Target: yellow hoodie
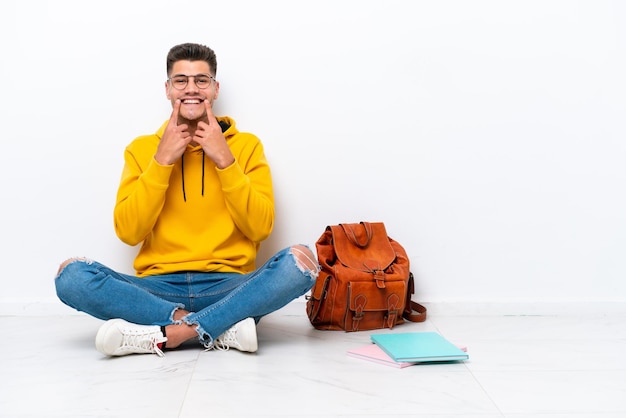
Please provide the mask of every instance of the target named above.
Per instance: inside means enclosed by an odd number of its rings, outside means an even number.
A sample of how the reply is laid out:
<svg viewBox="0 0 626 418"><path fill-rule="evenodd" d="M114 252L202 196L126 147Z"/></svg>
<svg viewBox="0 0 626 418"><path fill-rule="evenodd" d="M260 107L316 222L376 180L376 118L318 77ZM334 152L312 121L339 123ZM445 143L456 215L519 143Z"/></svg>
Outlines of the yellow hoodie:
<svg viewBox="0 0 626 418"><path fill-rule="evenodd" d="M238 131L231 117L217 117L236 162L220 171L199 146L188 146L182 158L173 165L161 166L153 159L160 140L167 125L167 120L155 134L138 137L126 147L124 156L125 162L114 210L114 222L116 234L124 242L130 245L142 244L133 264L138 276L144 276L184 271L210 271L247 273L255 269L256 255L261 241L270 236L274 221L274 202L271 175L262 144L255 135Z"/></svg>

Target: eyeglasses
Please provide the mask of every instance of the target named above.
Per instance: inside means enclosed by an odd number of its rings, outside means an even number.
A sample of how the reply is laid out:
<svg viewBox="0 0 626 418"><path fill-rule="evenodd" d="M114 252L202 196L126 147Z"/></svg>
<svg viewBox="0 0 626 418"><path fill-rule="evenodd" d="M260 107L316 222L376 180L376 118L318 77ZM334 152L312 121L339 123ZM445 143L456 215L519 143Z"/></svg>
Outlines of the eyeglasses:
<svg viewBox="0 0 626 418"><path fill-rule="evenodd" d="M215 78L209 74L205 74L187 75L179 74L172 77L168 78L168 80L175 89L180 90L185 89L188 83L188 79L191 77L193 78L196 86L200 89L205 89L209 87L211 83Z"/></svg>

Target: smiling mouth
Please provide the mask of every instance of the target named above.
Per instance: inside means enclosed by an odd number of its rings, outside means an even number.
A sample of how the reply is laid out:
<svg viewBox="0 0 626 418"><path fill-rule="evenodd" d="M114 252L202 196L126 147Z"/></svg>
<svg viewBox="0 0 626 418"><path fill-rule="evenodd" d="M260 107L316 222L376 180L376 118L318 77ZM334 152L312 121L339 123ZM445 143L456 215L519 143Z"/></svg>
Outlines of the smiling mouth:
<svg viewBox="0 0 626 418"><path fill-rule="evenodd" d="M186 99L181 101L183 102L181 103L186 104L199 104L203 102L199 99Z"/></svg>

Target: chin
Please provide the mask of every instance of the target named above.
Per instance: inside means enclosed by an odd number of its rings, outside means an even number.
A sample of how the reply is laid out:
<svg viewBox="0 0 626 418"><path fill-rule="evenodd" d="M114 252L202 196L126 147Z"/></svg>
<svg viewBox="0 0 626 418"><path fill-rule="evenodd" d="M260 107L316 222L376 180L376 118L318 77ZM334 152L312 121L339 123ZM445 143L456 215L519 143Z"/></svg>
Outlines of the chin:
<svg viewBox="0 0 626 418"><path fill-rule="evenodd" d="M185 119L191 121L195 121L200 120L204 118L206 114L206 112L186 112L179 114Z"/></svg>

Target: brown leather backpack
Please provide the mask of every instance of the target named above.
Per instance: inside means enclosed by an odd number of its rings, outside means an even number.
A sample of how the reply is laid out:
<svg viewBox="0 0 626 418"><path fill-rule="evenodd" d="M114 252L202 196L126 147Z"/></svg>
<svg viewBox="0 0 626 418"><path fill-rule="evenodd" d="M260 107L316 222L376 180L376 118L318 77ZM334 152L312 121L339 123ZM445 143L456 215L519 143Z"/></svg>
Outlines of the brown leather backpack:
<svg viewBox="0 0 626 418"><path fill-rule="evenodd" d="M384 224L380 222L361 222L328 226L316 243L317 256L321 269L306 303L307 314L311 323L316 329L354 331L390 328L407 320L421 322L426 320L426 307L411 300L414 289L413 276L410 271L410 263L405 250L399 243L388 237Z"/></svg>

